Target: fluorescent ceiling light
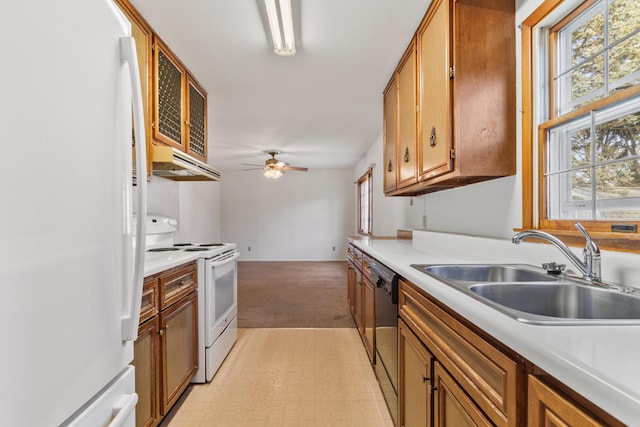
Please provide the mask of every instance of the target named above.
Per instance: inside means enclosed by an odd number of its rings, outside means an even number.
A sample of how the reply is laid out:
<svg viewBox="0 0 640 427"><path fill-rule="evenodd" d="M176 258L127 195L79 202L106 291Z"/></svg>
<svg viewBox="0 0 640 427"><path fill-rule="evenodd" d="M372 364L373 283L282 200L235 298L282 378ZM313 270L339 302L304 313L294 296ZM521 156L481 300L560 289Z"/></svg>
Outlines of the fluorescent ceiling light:
<svg viewBox="0 0 640 427"><path fill-rule="evenodd" d="M279 0L279 14L276 5L276 0L265 0L265 5L274 46L274 52L279 55L284 56L291 56L296 53L293 26L291 4L291 0ZM282 28L280 24L282 22Z"/></svg>

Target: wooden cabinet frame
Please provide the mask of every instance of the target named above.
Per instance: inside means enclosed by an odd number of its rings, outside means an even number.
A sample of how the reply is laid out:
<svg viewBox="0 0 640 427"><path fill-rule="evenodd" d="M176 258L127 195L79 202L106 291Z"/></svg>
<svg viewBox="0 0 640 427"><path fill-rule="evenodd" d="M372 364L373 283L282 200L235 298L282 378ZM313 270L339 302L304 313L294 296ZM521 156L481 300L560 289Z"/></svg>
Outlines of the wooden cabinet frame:
<svg viewBox="0 0 640 427"><path fill-rule="evenodd" d="M207 161L207 94L204 89L166 44L156 35L154 35L153 47L154 81L153 132L153 138L156 143L172 146L179 149L196 158L205 162ZM161 122L159 76L159 61L160 55L165 56L180 75L180 98L179 102L180 118L180 139L178 140L166 135L161 132ZM191 147L190 140L191 117L190 100L190 88L193 88L204 100L204 116L202 119L205 144L204 145L204 154L196 151Z"/></svg>
<svg viewBox="0 0 640 427"><path fill-rule="evenodd" d="M418 181L403 188L398 181L395 190L385 183L385 195L409 196L432 192L516 174L515 37L513 22L515 15L515 3L501 0L433 0L416 32L417 54L417 87L418 112L417 129ZM389 128L389 120L385 117L385 126ZM386 141L391 141L390 135L385 134ZM385 104L385 113L390 109ZM385 158L385 168L389 161Z"/></svg>

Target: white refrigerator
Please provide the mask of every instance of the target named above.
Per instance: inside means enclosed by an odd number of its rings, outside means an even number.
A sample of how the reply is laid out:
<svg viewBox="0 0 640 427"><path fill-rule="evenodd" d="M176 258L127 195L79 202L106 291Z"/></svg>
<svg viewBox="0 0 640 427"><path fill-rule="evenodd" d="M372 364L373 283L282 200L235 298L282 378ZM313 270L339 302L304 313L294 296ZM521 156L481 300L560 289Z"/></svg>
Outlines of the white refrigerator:
<svg viewBox="0 0 640 427"><path fill-rule="evenodd" d="M136 244L134 221L139 219L138 236L143 238L146 201L144 147L137 147L138 187L132 191L132 119L137 141L144 141L138 72L129 24L111 0L69 0L61 1L6 1L0 14L0 159L0 344L0 426L133 426L137 398L132 365L134 340L137 335L145 244ZM131 206L139 206L136 220Z"/></svg>

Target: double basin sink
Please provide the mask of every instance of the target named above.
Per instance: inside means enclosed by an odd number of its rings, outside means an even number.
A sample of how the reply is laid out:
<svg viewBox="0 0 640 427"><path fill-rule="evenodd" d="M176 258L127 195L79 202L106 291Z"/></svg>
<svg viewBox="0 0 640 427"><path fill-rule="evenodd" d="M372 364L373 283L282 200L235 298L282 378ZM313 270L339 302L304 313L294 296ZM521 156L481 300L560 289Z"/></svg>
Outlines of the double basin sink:
<svg viewBox="0 0 640 427"><path fill-rule="evenodd" d="M546 325L594 325L621 324L640 325L640 290L612 285L594 283L564 275L548 274L545 270L527 265L455 264L423 265L415 264L411 266L465 293L499 311L521 322Z"/></svg>

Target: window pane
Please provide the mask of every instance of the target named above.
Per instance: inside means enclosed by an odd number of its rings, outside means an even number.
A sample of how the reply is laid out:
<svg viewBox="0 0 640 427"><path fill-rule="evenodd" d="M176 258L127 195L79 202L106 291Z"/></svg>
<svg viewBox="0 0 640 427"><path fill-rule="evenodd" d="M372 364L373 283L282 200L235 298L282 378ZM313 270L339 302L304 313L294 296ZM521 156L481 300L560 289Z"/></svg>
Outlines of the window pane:
<svg viewBox="0 0 640 427"><path fill-rule="evenodd" d="M633 78L629 79L623 79L627 76L631 76L640 70L640 32L636 34L616 45L612 48L609 54L609 74L608 78L612 85L617 86L615 82L622 79L624 84L628 80L633 80Z"/></svg>
<svg viewBox="0 0 640 427"><path fill-rule="evenodd" d="M596 168L597 186L597 199L610 199L637 198L640 202L640 161L635 160L601 166Z"/></svg>
<svg viewBox="0 0 640 427"><path fill-rule="evenodd" d="M596 163L620 159L640 154L640 111L618 119L601 124L596 127Z"/></svg>
<svg viewBox="0 0 640 427"><path fill-rule="evenodd" d="M609 28L610 42L614 42L637 29L640 28L640 2L637 0L614 0L610 2L609 9Z"/></svg>
<svg viewBox="0 0 640 427"><path fill-rule="evenodd" d="M571 200L576 201L588 201L592 200L591 193L591 176L590 169L581 169L570 173L571 175L572 188L571 193Z"/></svg>
<svg viewBox="0 0 640 427"><path fill-rule="evenodd" d="M591 163L591 133L589 128L570 133L571 151L571 168L588 165Z"/></svg>
<svg viewBox="0 0 640 427"><path fill-rule="evenodd" d="M592 219L593 204L591 196L591 188L590 169L584 169L580 170L548 176L548 208L547 217L550 219L561 219L565 220L584 219Z"/></svg>
<svg viewBox="0 0 640 427"><path fill-rule="evenodd" d="M587 22L571 31L571 64L576 65L586 60L604 49L604 17L602 13L598 13L587 20Z"/></svg>
<svg viewBox="0 0 640 427"><path fill-rule="evenodd" d="M604 55L602 54L585 63L570 73L571 95L571 101L575 101L584 96L591 94L604 87Z"/></svg>

